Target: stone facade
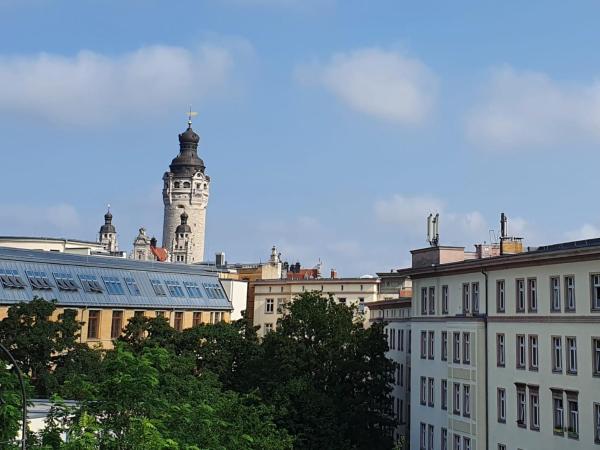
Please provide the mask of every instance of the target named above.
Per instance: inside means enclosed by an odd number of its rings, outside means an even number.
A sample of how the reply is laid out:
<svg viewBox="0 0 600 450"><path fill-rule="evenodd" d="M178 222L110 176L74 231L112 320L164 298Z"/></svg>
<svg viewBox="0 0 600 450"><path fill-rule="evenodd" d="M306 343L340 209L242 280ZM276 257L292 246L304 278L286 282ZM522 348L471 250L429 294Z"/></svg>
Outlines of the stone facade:
<svg viewBox="0 0 600 450"><path fill-rule="evenodd" d="M197 150L199 136L191 129L191 121L189 121L187 130L179 135L180 153L172 162L169 170L163 175L163 195L164 211L163 234L163 246L172 256L175 252L174 246L178 245L176 231L181 222L181 215L185 212L188 216L188 223L191 230L186 240L189 248L189 257L185 262L189 264L202 262L204 258L206 208L208 203L210 178L204 172L205 167L203 161L198 157Z"/></svg>

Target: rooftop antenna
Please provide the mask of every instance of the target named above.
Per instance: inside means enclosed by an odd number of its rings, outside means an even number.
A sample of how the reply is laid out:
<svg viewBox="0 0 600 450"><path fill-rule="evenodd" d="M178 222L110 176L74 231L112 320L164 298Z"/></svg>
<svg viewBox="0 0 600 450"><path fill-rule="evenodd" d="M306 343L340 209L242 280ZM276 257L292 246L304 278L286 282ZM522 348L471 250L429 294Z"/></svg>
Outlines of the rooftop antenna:
<svg viewBox="0 0 600 450"><path fill-rule="evenodd" d="M427 219L427 241L429 242L430 246L434 247L438 246L439 242L439 213L435 214L437 215L430 214Z"/></svg>
<svg viewBox="0 0 600 450"><path fill-rule="evenodd" d="M192 117L197 116L198 114L198 112L192 111L192 108L190 104L188 114L188 127L192 128L191 127L192 123Z"/></svg>

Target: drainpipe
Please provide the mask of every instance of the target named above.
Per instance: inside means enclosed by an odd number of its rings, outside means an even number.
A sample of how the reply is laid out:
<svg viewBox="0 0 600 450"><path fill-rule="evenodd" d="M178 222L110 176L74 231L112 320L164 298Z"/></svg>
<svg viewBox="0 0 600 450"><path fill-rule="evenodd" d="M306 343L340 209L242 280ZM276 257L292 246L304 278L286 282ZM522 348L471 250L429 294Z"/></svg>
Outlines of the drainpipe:
<svg viewBox="0 0 600 450"><path fill-rule="evenodd" d="M488 343L488 318L489 314L488 291L488 272L482 267L481 272L485 278L485 306L486 308L484 318L484 336L485 358L485 410L486 432L486 450L489 450L490 431L489 422L489 403L488 374L489 370L488 365L489 358Z"/></svg>

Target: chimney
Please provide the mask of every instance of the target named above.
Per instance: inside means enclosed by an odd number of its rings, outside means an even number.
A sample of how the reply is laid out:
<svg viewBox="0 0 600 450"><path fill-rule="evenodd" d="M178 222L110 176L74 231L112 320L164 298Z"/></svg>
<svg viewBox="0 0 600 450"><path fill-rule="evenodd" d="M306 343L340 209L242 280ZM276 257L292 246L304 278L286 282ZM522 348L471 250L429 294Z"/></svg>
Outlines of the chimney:
<svg viewBox="0 0 600 450"><path fill-rule="evenodd" d="M336 279L337 277L337 273L335 269L331 269L330 276L331 279Z"/></svg>
<svg viewBox="0 0 600 450"><path fill-rule="evenodd" d="M157 239L154 237L152 237L150 241L150 246L156 248L157 246Z"/></svg>

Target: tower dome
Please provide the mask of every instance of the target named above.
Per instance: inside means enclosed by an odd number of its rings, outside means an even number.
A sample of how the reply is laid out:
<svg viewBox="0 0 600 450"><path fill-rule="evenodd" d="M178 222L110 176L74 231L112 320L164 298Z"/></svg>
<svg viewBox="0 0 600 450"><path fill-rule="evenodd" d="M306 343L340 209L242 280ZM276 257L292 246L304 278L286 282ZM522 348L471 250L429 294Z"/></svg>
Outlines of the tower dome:
<svg viewBox="0 0 600 450"><path fill-rule="evenodd" d="M115 227L112 223L112 219L113 217L110 211L110 209L109 208L107 212L104 216L105 221L104 225L102 225L99 232L102 234L107 233L116 233L116 231Z"/></svg>
<svg viewBox="0 0 600 450"><path fill-rule="evenodd" d="M181 224L177 226L176 230L176 234L191 233L191 227L187 224L188 219L188 215L185 211L180 216L181 220Z"/></svg>
<svg viewBox="0 0 600 450"><path fill-rule="evenodd" d="M170 167L170 171L176 176L190 176L199 171L204 173L205 165L202 159L198 157L197 150L200 138L198 134L193 131L190 120L188 123L188 127L183 133L179 134L180 151L177 157L172 160Z"/></svg>

